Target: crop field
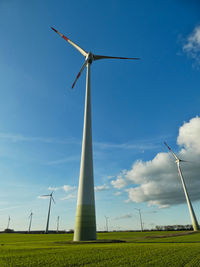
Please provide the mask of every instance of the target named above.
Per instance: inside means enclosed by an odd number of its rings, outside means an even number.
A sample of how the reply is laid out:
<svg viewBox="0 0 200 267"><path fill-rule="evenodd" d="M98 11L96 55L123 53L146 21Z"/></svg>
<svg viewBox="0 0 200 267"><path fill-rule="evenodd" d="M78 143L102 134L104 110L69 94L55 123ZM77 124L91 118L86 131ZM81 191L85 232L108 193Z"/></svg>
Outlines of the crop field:
<svg viewBox="0 0 200 267"><path fill-rule="evenodd" d="M200 266L200 233L176 232L160 232L125 232L99 233L98 238L99 242L90 242L72 243L73 234L0 234L0 267L8 266L11 267L17 266L32 267L42 266L40 267L50 266L52 267L67 266L126 266Z"/></svg>

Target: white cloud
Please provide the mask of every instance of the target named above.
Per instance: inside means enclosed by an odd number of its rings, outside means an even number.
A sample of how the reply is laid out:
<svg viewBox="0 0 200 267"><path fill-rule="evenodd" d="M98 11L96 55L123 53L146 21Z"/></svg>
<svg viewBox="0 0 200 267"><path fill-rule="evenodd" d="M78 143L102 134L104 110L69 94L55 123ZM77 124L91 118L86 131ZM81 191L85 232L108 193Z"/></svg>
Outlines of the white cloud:
<svg viewBox="0 0 200 267"><path fill-rule="evenodd" d="M73 138L65 139L59 139L51 137L41 137L27 136L22 134L10 133L4 133L0 132L0 139L4 139L13 142L33 142L50 143L67 144L72 144L70 143L76 144L80 144L80 141L77 140Z"/></svg>
<svg viewBox="0 0 200 267"><path fill-rule="evenodd" d="M115 220L125 219L129 219L133 217L133 214L130 213L126 214L112 218Z"/></svg>
<svg viewBox="0 0 200 267"><path fill-rule="evenodd" d="M69 194L62 198L60 199L63 200L72 200L76 199L77 195L77 192L74 192L77 188L76 187L76 186L65 185L59 188L61 189L68 193L68 192L72 192L72 193Z"/></svg>
<svg viewBox="0 0 200 267"><path fill-rule="evenodd" d="M116 196L118 196L122 194L122 192L118 191L113 194Z"/></svg>
<svg viewBox="0 0 200 267"><path fill-rule="evenodd" d="M96 192L109 190L111 188L105 184L104 185L96 186L95 189Z"/></svg>
<svg viewBox="0 0 200 267"><path fill-rule="evenodd" d="M112 179L116 176L107 176L108 179Z"/></svg>
<svg viewBox="0 0 200 267"><path fill-rule="evenodd" d="M189 123L186 123L186 122L180 127L179 131L179 135L177 141L177 142L180 146L184 146L186 150L192 152L190 153L200 154L200 124L199 122L200 118L198 117L194 117L196 118L191 119Z"/></svg>
<svg viewBox="0 0 200 267"><path fill-rule="evenodd" d="M124 175L126 174L126 170L123 170L121 174L118 175L116 180L113 180L110 182L113 187L119 189L123 188L124 187L128 184L128 180L126 179L124 179Z"/></svg>
<svg viewBox="0 0 200 267"><path fill-rule="evenodd" d="M74 192L74 194L70 194L60 199L63 200L67 200L76 199L76 195L77 196Z"/></svg>
<svg viewBox="0 0 200 267"><path fill-rule="evenodd" d="M65 186L61 187L65 192L74 191L76 188L76 186L64 185Z"/></svg>
<svg viewBox="0 0 200 267"><path fill-rule="evenodd" d="M76 186L66 185L62 185L64 186L56 187L50 187L52 186L48 187L48 190L53 191L64 190L66 192L72 191L76 190Z"/></svg>
<svg viewBox="0 0 200 267"><path fill-rule="evenodd" d="M183 47L183 51L185 52L191 57L196 60L197 63L200 63L200 25L199 25L195 27L193 31L189 36L187 39L187 40Z"/></svg>
<svg viewBox="0 0 200 267"><path fill-rule="evenodd" d="M49 196L37 196L38 199L45 199L49 198Z"/></svg>
<svg viewBox="0 0 200 267"><path fill-rule="evenodd" d="M98 148L103 150L108 149L116 149L133 150L138 150L142 151L147 150L151 150L159 147L158 146L155 142L153 143L149 140L144 141L143 139L143 142L127 143L108 143L98 142L94 142L94 146Z"/></svg>
<svg viewBox="0 0 200 267"><path fill-rule="evenodd" d="M71 156L59 159L58 159L51 161L48 162L47 165L56 165L65 163L74 161L78 161L80 160L80 156L78 155L74 156Z"/></svg>
<svg viewBox="0 0 200 267"><path fill-rule="evenodd" d="M56 191L59 190L59 187L50 187L52 186L48 187L48 190L52 191Z"/></svg>
<svg viewBox="0 0 200 267"><path fill-rule="evenodd" d="M130 186L126 191L128 194L128 201L132 201L137 203L142 202L148 202L149 205L155 205L161 208L186 202L180 179L178 178L177 167L171 154L167 153L158 153L152 160L144 162L145 161L136 161L130 170L125 170L119 175L115 181L114 180L110 183L116 188L122 188L128 185ZM179 130L179 135L176 142L183 147L178 154L180 158L187 160L194 162L192 163L182 163L183 176L184 176L188 191L193 201L200 199L200 181L199 177L200 173L200 117L196 117L181 126Z"/></svg>

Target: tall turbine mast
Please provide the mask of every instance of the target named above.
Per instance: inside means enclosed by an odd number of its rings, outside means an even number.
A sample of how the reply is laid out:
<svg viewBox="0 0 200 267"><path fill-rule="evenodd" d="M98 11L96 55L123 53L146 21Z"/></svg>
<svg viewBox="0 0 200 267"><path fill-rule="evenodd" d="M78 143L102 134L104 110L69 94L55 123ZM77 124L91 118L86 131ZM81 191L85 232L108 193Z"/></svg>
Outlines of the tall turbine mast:
<svg viewBox="0 0 200 267"><path fill-rule="evenodd" d="M134 208L138 211L140 220L141 232L143 232L143 225L141 213L141 209L136 208Z"/></svg>
<svg viewBox="0 0 200 267"><path fill-rule="evenodd" d="M179 159L178 157L171 149L167 144L165 141L164 143L167 147L175 159L176 165L177 163L178 173L179 174L182 184L186 199L192 222L194 232L200 230L198 222L196 218L195 213L193 209L191 201L188 194L186 186L182 173L180 165L181 162L187 162L187 161Z"/></svg>
<svg viewBox="0 0 200 267"><path fill-rule="evenodd" d="M32 217L33 215L32 210L29 216L30 219L29 224L28 232L30 233L32 221Z"/></svg>
<svg viewBox="0 0 200 267"><path fill-rule="evenodd" d="M57 219L57 232L59 232L59 224L60 216L58 216Z"/></svg>
<svg viewBox="0 0 200 267"><path fill-rule="evenodd" d="M48 234L49 222L50 217L51 205L51 203L52 199L55 205L55 201L52 195L53 195L53 191L52 190L51 194L47 195L43 195L40 197L50 197L49 201L49 205L48 212L47 221L45 233Z"/></svg>
<svg viewBox="0 0 200 267"><path fill-rule="evenodd" d="M105 216L104 215L106 222L106 230L108 233L108 221L109 217Z"/></svg>
<svg viewBox="0 0 200 267"><path fill-rule="evenodd" d="M74 82L72 86L73 89L78 79L83 71L85 67L87 67L86 82L85 104L83 133L82 146L79 183L77 204L76 217L74 237L74 241L96 240L96 222L95 209L94 188L93 165L92 139L92 132L91 109L91 99L90 70L90 66L92 62L100 59L125 59L136 60L140 58L133 58L117 57L98 55L92 54L91 52L87 52L55 29L51 27L52 29L81 53L85 57L85 61Z"/></svg>
<svg viewBox="0 0 200 267"><path fill-rule="evenodd" d="M10 217L10 215L8 218L7 229L9 229L10 221L11 220Z"/></svg>

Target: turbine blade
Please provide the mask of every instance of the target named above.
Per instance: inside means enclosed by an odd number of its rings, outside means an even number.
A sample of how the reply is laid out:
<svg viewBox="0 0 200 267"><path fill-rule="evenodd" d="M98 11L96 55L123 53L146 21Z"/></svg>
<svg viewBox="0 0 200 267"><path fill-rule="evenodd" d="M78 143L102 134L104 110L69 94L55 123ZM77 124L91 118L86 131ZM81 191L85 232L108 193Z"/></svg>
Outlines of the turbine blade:
<svg viewBox="0 0 200 267"><path fill-rule="evenodd" d="M76 78L73 84L71 89L73 89L77 81L84 69L87 64L88 60L86 60L81 68L81 69L76 77Z"/></svg>
<svg viewBox="0 0 200 267"><path fill-rule="evenodd" d="M68 38L64 35L57 31L55 28L52 27L50 28L58 34L64 39L68 42L74 47L75 47L85 58L87 54L88 53L84 50L79 46L73 42Z"/></svg>
<svg viewBox="0 0 200 267"><path fill-rule="evenodd" d="M51 197L55 205L55 201L52 195Z"/></svg>
<svg viewBox="0 0 200 267"><path fill-rule="evenodd" d="M99 55L93 55L94 60L105 59L119 59L134 60L138 60L141 58L134 58L120 57L107 56Z"/></svg>
<svg viewBox="0 0 200 267"><path fill-rule="evenodd" d="M51 195L49 195L42 195L39 197L47 197Z"/></svg>
<svg viewBox="0 0 200 267"><path fill-rule="evenodd" d="M193 163L192 161L180 160L180 162L184 162Z"/></svg>
<svg viewBox="0 0 200 267"><path fill-rule="evenodd" d="M177 156L167 144L165 141L164 143L172 154L176 160L181 161L183 160L180 160Z"/></svg>

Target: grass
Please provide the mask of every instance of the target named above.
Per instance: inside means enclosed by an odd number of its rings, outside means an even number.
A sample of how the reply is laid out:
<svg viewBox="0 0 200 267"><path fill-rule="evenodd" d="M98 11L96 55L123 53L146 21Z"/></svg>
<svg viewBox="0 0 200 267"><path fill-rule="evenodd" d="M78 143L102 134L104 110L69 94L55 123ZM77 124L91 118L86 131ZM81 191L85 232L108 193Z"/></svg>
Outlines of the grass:
<svg viewBox="0 0 200 267"><path fill-rule="evenodd" d="M73 237L71 234L50 234L46 235L42 234L0 234L0 267L14 266L35 267L39 266L43 267L48 266L54 267L67 266L121 266L173 266L200 266L200 233L189 234L182 232L115 232L113 233L99 233L97 238L103 242L90 243L92 242L74 243L71 242ZM104 242L107 240L123 240L123 243L116 243Z"/></svg>

